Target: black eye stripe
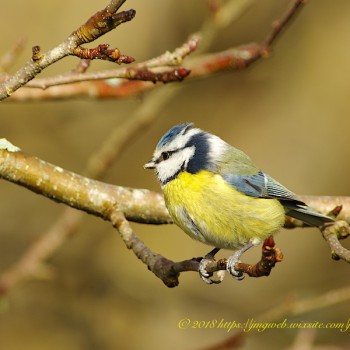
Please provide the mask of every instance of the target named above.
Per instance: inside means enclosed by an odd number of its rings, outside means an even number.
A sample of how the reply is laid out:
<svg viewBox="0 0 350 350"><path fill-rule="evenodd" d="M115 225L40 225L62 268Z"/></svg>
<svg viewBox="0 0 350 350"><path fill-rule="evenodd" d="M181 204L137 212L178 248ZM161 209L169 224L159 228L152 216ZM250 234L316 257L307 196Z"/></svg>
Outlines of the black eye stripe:
<svg viewBox="0 0 350 350"><path fill-rule="evenodd" d="M174 151L164 151L166 152L162 152L158 158L156 159L155 163L157 164L165 160L169 159L169 158Z"/></svg>
<svg viewBox="0 0 350 350"><path fill-rule="evenodd" d="M162 152L158 158L158 159L154 162L159 163L170 158L173 154L181 151L189 147L188 146L187 144L185 147L179 148L175 150L166 151Z"/></svg>
<svg viewBox="0 0 350 350"><path fill-rule="evenodd" d="M171 156L173 154L177 152L182 149L176 149L178 150L166 151L162 152L160 156L159 157L156 162L158 163L165 160L169 159Z"/></svg>

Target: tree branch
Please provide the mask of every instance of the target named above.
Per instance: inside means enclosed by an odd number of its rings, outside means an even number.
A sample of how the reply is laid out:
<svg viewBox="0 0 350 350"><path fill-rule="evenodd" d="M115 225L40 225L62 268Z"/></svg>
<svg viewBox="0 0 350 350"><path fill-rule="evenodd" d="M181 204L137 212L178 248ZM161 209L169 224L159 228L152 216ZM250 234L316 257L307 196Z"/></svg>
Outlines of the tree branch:
<svg viewBox="0 0 350 350"><path fill-rule="evenodd" d="M350 250L344 248L341 244L339 240L347 238L350 234L350 227L346 221L338 221L332 225L327 225L322 228L321 231L331 250L332 258L336 260L342 259L349 263L350 263Z"/></svg>
<svg viewBox="0 0 350 350"><path fill-rule="evenodd" d="M32 91L29 89L22 89L12 96L12 101L21 101L51 99L74 98L84 96L99 98L125 98L154 88L160 86L144 81L135 82L133 81L119 81L115 84L105 80L111 78L136 79L147 80L152 82L159 81L167 82L167 76L150 76L149 72L146 74L136 74L133 70L137 70L141 73L140 69L150 68L150 66L142 67L136 65L129 69L115 70L77 75L66 75L44 79L36 80L25 86L30 87L35 87L44 88L52 86L48 91ZM185 80L201 77L208 77L221 71L230 70L238 70L245 69L257 61L262 58L267 58L272 50L272 46L291 21L301 10L306 0L293 0L289 8L283 16L279 19L274 21L271 29L260 43L252 43L229 49L216 53L198 56L188 61L186 70L192 72ZM228 23L230 18L226 13L230 13L233 16L241 11L234 8L229 11L224 6L215 17L221 18L221 25L217 25L217 20L212 23L206 23L197 36L201 35L205 37L205 41L202 45L201 51L209 45L218 29ZM175 78L168 81L176 81L178 76L185 76L173 70L170 76ZM58 84L69 84L66 86L58 86ZM70 84L79 81L81 84ZM246 7L242 6L242 10Z"/></svg>
<svg viewBox="0 0 350 350"><path fill-rule="evenodd" d="M139 189L133 189L119 186L115 186L96 181L65 170L59 167L43 161L35 157L27 155L20 151L11 151L5 150L3 146L0 150L0 178L7 180L53 200L94 215L109 221L111 213L117 208L124 213L128 220L141 223L163 224L172 222L164 206L159 204L163 202L163 198L160 193Z"/></svg>
<svg viewBox="0 0 350 350"><path fill-rule="evenodd" d="M95 179L101 178L130 142L134 140L139 133L142 133L153 124L159 114L158 111L165 106L178 90L179 85L169 88L156 91L152 94L139 106L135 112L120 125L111 131L99 148L90 156L85 169L81 172L85 175ZM38 274L42 275L43 267L47 259L71 236L77 231L80 222L83 217L84 212L67 207L56 221L52 225L34 244L30 245L17 261L0 275L0 288L2 294L8 293L13 288L25 280L32 278L36 278ZM1 146L6 150L6 142Z"/></svg>
<svg viewBox="0 0 350 350"><path fill-rule="evenodd" d="M199 259L192 259L176 263L150 250L136 235L132 230L127 220L143 223L159 224L172 223L165 206L162 195L151 191L114 186L89 179L45 162L35 157L29 156L20 151L17 147L2 139L0 143L0 177L4 179L27 188L37 193L56 201L97 216L109 221L116 227L128 248L133 250L136 256L142 260L154 274L158 277L169 287L178 286L178 275L184 271L198 271ZM273 240L267 240L263 247L262 261L254 265L239 263L235 268L253 277L267 276L276 263L281 261L282 257L279 251L274 245ZM335 237L346 238L349 234L350 230L347 222L337 222L322 229L326 240L331 243L332 255L347 261L350 253L336 241ZM349 197L314 197L313 206L316 210L317 198L323 207L328 200L328 206L334 206L334 202L349 202ZM208 273L226 269L226 260L220 260L208 266ZM344 207L347 216L350 208ZM0 283L0 290L6 290Z"/></svg>
<svg viewBox="0 0 350 350"><path fill-rule="evenodd" d="M60 216L44 234L33 244L29 245L25 252L18 259L14 264L1 273L0 278L0 294L5 294L9 292L20 283L32 278L42 277L44 271L47 274L50 270L44 268L47 259L77 231L80 223L84 216L84 212L67 207ZM111 131L99 148L90 157L85 168L82 172L85 176L96 179L103 177L106 172L126 147L136 138L139 133L144 133L145 129L150 127L157 118L157 111L163 107L172 96L177 89L172 88L159 90L149 96L129 118L123 123ZM6 148L6 143L3 142L3 148Z"/></svg>
<svg viewBox="0 0 350 350"><path fill-rule="evenodd" d="M172 53L168 52L150 60L142 63L138 63L129 68L124 68L88 73L77 73L73 72L68 74L41 79L36 79L28 83L26 87L46 89L52 86L56 86L64 84L70 84L76 82L82 82L92 80L100 80L113 79L112 82L105 81L105 85L116 86L116 79L141 80L155 82L160 81L165 83L166 82L181 80L187 76L191 71L181 67L169 70L169 68L167 67L178 66L183 62L184 58L196 50L200 41L200 36L196 34L190 36L188 40L182 45L174 50ZM156 72L149 70L153 68L158 68L162 70L162 72ZM83 57L88 59L88 54Z"/></svg>
<svg viewBox="0 0 350 350"><path fill-rule="evenodd" d="M305 0L294 0L287 11L281 18L273 22L272 28L260 43L252 43L243 45L220 52L200 57L190 63L188 67L192 70L191 77L192 78L199 76L201 77L225 70L238 70L247 68L261 58L267 58L269 54L272 50L272 46L280 35L286 28L290 21L295 18L302 8L305 3Z"/></svg>
<svg viewBox="0 0 350 350"><path fill-rule="evenodd" d="M98 12L94 15L83 25L76 30L63 42L53 49L45 53L41 53L40 46L33 46L33 52L32 59L28 62L12 76L8 77L6 81L0 85L0 101L12 95L18 89L23 86L41 72L45 68L63 58L69 55L78 55L77 49L80 45L94 41L102 35L112 30L122 23L129 21L134 17L136 12L132 10L116 13L123 1L113 1L104 9ZM111 9L117 9L112 12Z"/></svg>
<svg viewBox="0 0 350 350"><path fill-rule="evenodd" d="M175 287L179 284L178 278L180 273L174 270L174 262L150 250L138 237L133 231L127 220L121 212L114 212L111 216L111 221L113 225L118 231L128 249L131 249L134 253L143 263L147 265L148 269L154 273L157 277L161 279L166 286L170 288Z"/></svg>

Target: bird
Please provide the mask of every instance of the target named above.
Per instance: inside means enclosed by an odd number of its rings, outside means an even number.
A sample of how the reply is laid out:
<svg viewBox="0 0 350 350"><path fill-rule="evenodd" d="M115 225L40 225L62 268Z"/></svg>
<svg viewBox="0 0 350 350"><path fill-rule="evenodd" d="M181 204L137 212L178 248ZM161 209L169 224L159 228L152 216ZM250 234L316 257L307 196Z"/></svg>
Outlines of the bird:
<svg viewBox="0 0 350 350"><path fill-rule="evenodd" d="M319 227L334 220L328 216L312 210L292 192L258 168L244 152L232 146L217 136L202 130L187 122L174 126L162 136L156 147L151 160L144 165L144 169L154 169L164 195L165 204L172 219L187 235L196 240L214 247L199 263L199 273L204 282L211 284L217 282L209 278L213 275L206 271L207 264L214 260L215 254L221 249L228 249L235 252L227 261L227 272L238 280L244 279L243 273L234 269L242 254L252 247L259 245L266 238L277 233L285 223L285 215L301 220L308 226Z"/></svg>

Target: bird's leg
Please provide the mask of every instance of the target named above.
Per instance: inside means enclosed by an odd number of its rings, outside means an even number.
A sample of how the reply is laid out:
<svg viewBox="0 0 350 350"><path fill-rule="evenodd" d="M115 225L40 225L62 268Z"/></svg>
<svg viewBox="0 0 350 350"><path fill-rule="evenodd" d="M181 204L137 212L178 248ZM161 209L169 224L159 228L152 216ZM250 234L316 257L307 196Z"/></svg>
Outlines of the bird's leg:
<svg viewBox="0 0 350 350"><path fill-rule="evenodd" d="M224 274L219 274L219 278L218 280L214 280L209 277L213 277L213 273L208 273L206 269L207 265L212 262L215 261L215 256L221 248L215 248L212 250L207 254L205 256L200 262L198 271L201 278L205 283L210 284L217 284L221 283L224 277Z"/></svg>
<svg viewBox="0 0 350 350"><path fill-rule="evenodd" d="M261 240L257 239L252 239L242 248L234 253L227 261L227 270L232 276L238 280L240 280L244 279L244 276L242 272L238 271L235 270L235 264L239 262L239 259L243 253L250 249L250 248L255 246L259 244Z"/></svg>

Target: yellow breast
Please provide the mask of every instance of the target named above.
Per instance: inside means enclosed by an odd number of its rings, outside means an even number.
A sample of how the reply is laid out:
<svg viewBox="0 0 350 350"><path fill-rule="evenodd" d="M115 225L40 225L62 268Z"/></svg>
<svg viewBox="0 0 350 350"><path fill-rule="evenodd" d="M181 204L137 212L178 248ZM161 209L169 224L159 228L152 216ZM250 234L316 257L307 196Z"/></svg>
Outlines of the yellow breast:
<svg viewBox="0 0 350 350"><path fill-rule="evenodd" d="M185 231L189 236L202 242L220 248L237 249L248 243L250 239L261 240L278 231L284 223L285 212L283 207L277 199L265 199L246 196L236 190L218 175L203 170L196 174L192 174L185 172L180 173L175 179L167 183L163 188L167 208L175 223Z"/></svg>

